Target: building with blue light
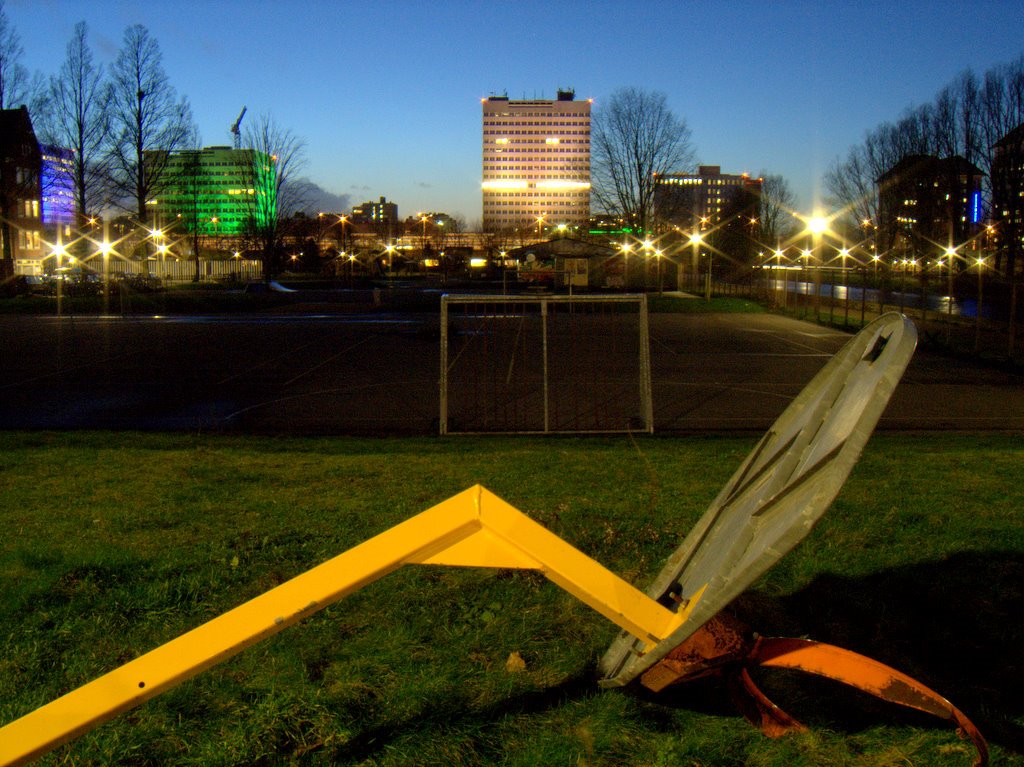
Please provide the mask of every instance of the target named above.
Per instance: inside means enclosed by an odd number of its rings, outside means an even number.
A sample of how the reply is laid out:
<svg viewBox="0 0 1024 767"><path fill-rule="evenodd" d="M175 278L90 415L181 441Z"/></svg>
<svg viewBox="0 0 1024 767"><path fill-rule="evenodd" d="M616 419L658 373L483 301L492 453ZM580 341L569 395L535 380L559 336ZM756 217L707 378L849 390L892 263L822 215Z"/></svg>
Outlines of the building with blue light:
<svg viewBox="0 0 1024 767"><path fill-rule="evenodd" d="M69 234L68 228L75 223L76 209L74 198L74 154L72 150L50 145L40 145L42 160L42 222L45 227L55 229L63 226L65 235Z"/></svg>
<svg viewBox="0 0 1024 767"><path fill-rule="evenodd" d="M985 173L961 156L942 158L931 155L908 155L877 179L879 220L878 243L880 252L892 252L894 256L926 260L943 254L949 247L960 248L967 244L974 245L983 223L982 185Z"/></svg>

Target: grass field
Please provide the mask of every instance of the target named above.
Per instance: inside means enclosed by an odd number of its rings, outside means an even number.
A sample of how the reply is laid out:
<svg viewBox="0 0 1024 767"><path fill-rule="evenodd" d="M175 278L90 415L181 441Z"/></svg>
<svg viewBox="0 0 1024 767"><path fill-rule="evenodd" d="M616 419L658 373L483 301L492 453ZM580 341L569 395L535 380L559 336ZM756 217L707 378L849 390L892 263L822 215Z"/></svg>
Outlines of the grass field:
<svg viewBox="0 0 1024 767"><path fill-rule="evenodd" d="M0 433L0 723L12 719L479 481L623 577L644 587L754 443L747 438L315 440L74 432L66 434ZM595 662L616 632L613 626L536 574L498 570L406 568L52 753L44 764L217 765L969 765L973 752L942 724L804 677L775 675L762 679L774 700L810 726L810 733L771 741L742 720L715 679L683 686L659 697L635 691L602 691L595 685ZM908 672L948 697L978 723L993 748L993 764L1024 765L1024 486L1020 481L1024 444L1018 436L876 435L833 508L814 532L734 606L762 634L806 635L864 652ZM513 652L525 659L525 670L508 670Z"/></svg>

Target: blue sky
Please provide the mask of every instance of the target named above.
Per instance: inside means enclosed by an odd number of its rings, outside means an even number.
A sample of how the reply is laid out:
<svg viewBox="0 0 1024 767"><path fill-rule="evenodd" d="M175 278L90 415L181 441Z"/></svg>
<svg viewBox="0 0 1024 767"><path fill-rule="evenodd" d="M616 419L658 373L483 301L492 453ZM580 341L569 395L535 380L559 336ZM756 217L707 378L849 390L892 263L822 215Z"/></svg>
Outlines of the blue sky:
<svg viewBox="0 0 1024 767"><path fill-rule="evenodd" d="M618 3L602 2L359 2L230 0L121 2L113 0L6 0L7 15L22 37L28 69L49 74L58 70L75 22L87 20L93 49L102 62L114 58L126 25L143 23L160 44L171 83L189 98L205 144L229 144L229 127L244 104L254 114L268 113L307 141L307 175L325 189L359 202L383 195L398 203L402 217L426 209L462 215L470 226L480 218L480 98L507 91L511 98L553 97L557 88L573 87L580 98L593 98L595 110L620 86L637 86L665 93L673 110L688 121L699 160L733 173L766 171L786 176L804 208L814 205L824 171L869 129L932 97L966 67L981 72L1024 55L1024 16L1019 1L965 2L672 2Z"/></svg>

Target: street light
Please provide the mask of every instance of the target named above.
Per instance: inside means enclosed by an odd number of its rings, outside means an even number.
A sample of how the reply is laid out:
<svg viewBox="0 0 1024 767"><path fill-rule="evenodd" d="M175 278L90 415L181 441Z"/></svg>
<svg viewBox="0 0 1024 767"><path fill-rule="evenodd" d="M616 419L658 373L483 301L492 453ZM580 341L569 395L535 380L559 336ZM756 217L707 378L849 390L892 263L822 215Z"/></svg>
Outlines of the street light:
<svg viewBox="0 0 1024 767"><path fill-rule="evenodd" d="M644 290L647 290L649 282L649 265L651 254L654 248L654 244L649 237L643 240L641 246L645 256L644 261L644 278L643 282Z"/></svg>
<svg viewBox="0 0 1024 767"><path fill-rule="evenodd" d="M689 241L691 245L691 254L692 272L695 278L698 274L699 254L699 248L703 241L703 235L696 231L689 234ZM710 275L710 268L709 270L709 276L706 283L706 300L710 301L711 296Z"/></svg>
<svg viewBox="0 0 1024 767"><path fill-rule="evenodd" d="M395 246L389 243L385 248L385 251L387 255L388 263L388 274L389 280L393 278L393 258L395 250Z"/></svg>
<svg viewBox="0 0 1024 767"><path fill-rule="evenodd" d="M947 342L948 344L950 333L950 327L952 320L953 290L954 284L954 259L957 254L956 248L949 246L945 252L948 262L947 287Z"/></svg>
<svg viewBox="0 0 1024 767"><path fill-rule="evenodd" d="M656 260L658 286L659 296L663 295L662 265L661 263L662 251L661 249L655 249L654 253Z"/></svg>
<svg viewBox="0 0 1024 767"><path fill-rule="evenodd" d="M109 314L109 257L113 248L112 243L109 242L105 234L104 238L99 246L99 250L102 260L104 295L104 314Z"/></svg>
<svg viewBox="0 0 1024 767"><path fill-rule="evenodd" d="M978 292L976 312L975 335L975 341L974 350L976 355L979 351L980 347L981 323L981 319L983 307L983 272L985 264L985 259L982 255L976 258L978 273Z"/></svg>
<svg viewBox="0 0 1024 767"><path fill-rule="evenodd" d="M806 224L807 231L811 234L812 242L811 255L819 251L821 237L828 229L829 224L828 219L820 215L814 215L807 219ZM815 297L814 301L816 321L820 321L820 296L821 264L819 259L818 267L815 272L814 286L815 288Z"/></svg>
<svg viewBox="0 0 1024 767"><path fill-rule="evenodd" d="M841 263L841 267L843 274L844 298L844 328L848 326L849 306L849 287L848 272L846 264L846 259L849 254L849 250L844 246L840 249Z"/></svg>
<svg viewBox="0 0 1024 767"><path fill-rule="evenodd" d="M629 255L632 249L631 245L628 241L624 241L619 247L623 255L623 288L627 290L629 289L629 275L628 271Z"/></svg>
<svg viewBox="0 0 1024 767"><path fill-rule="evenodd" d="M61 233L58 227L58 241L51 254L55 259L54 276L55 274L55 287L57 310L57 317L62 317L62 275L61 271L62 257L67 253L61 241Z"/></svg>
<svg viewBox="0 0 1024 767"><path fill-rule="evenodd" d="M159 244L157 249L160 256L161 270L161 276L166 279L167 275L166 270L166 256L168 252L168 246L163 243Z"/></svg>

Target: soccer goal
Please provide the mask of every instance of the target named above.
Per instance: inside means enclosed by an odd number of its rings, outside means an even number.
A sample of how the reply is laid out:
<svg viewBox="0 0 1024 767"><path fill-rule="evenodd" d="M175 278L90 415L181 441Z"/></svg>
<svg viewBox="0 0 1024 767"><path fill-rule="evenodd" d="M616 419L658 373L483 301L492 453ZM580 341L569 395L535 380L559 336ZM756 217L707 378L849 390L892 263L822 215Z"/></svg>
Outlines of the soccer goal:
<svg viewBox="0 0 1024 767"><path fill-rule="evenodd" d="M653 432L647 300L645 295L573 296L444 295L441 302L440 433L582 433Z"/></svg>

